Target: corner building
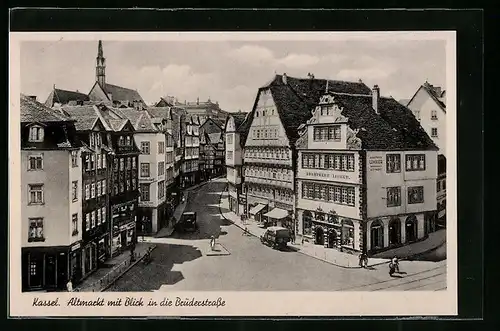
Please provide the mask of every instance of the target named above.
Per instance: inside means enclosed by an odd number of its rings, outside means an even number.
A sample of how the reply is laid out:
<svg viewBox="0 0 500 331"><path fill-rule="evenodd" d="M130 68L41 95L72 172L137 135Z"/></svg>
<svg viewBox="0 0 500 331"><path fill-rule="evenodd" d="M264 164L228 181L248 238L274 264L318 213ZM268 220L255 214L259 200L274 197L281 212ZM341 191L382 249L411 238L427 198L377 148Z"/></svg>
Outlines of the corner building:
<svg viewBox="0 0 500 331"><path fill-rule="evenodd" d="M380 89L375 85L370 94L338 93L327 89L312 112L312 116L302 129L296 144L299 151L299 161L297 165L297 203L298 233L316 244L351 252L363 251L370 254L424 239L432 231L436 208L437 148L408 108L391 98L380 97Z"/></svg>
<svg viewBox="0 0 500 331"><path fill-rule="evenodd" d="M312 76L306 79L293 78L284 74L275 76L271 82L260 88L252 111L249 117L250 125L244 148L244 182L247 198L247 208L249 216L258 222L264 222L270 225L274 224L288 227L296 231L298 230L295 215L295 181L297 157L297 151L295 144L299 137L298 130L312 116L311 111L318 102L328 83L323 79L316 79ZM330 88L339 92L369 93L370 89L362 83L338 82L331 81Z"/></svg>

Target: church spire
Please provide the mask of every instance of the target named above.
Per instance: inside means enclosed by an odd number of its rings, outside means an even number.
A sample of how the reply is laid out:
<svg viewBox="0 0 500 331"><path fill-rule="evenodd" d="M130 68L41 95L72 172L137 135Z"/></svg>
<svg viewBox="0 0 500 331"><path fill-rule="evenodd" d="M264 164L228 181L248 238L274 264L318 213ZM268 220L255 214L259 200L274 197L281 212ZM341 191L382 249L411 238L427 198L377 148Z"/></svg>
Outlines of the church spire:
<svg viewBox="0 0 500 331"><path fill-rule="evenodd" d="M103 55L102 42L103 41L99 40L98 45L98 52L96 60L96 80L104 89L105 83L105 59Z"/></svg>

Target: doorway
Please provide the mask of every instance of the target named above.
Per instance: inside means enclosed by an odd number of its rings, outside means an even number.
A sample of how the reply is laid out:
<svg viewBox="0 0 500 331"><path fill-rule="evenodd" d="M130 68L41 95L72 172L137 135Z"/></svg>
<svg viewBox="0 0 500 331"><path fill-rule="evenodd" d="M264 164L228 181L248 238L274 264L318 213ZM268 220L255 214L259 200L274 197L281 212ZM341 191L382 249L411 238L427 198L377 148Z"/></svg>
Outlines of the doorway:
<svg viewBox="0 0 500 331"><path fill-rule="evenodd" d="M371 224L371 249L378 249L383 248L383 225L379 220L375 221Z"/></svg>
<svg viewBox="0 0 500 331"><path fill-rule="evenodd" d="M401 223L399 219L400 218L395 218L390 221L389 226L389 245L392 246L401 244Z"/></svg>
<svg viewBox="0 0 500 331"><path fill-rule="evenodd" d="M29 258L29 286L30 288L34 288L41 287L42 285L42 278L43 264L42 260L34 258L31 255Z"/></svg>
<svg viewBox="0 0 500 331"><path fill-rule="evenodd" d="M406 241L408 242L412 242L417 240L417 221L415 216L411 214L406 220L406 227L405 225L406 232Z"/></svg>
<svg viewBox="0 0 500 331"><path fill-rule="evenodd" d="M48 287L55 287L56 285L56 257L53 255L46 255L45 266L45 286Z"/></svg>
<svg viewBox="0 0 500 331"><path fill-rule="evenodd" d="M317 227L315 233L315 244L320 245L324 245L324 232L323 228L319 227Z"/></svg>
<svg viewBox="0 0 500 331"><path fill-rule="evenodd" d="M332 248L337 247L338 247L338 238L337 233L335 229L329 229L328 234L328 247Z"/></svg>

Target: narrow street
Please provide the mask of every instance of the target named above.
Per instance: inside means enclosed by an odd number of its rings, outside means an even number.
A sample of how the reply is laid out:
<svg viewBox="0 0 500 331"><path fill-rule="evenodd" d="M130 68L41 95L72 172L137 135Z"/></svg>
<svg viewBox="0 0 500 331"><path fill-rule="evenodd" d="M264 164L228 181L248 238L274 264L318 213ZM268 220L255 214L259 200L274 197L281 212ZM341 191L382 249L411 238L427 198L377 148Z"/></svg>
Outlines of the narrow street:
<svg viewBox="0 0 500 331"><path fill-rule="evenodd" d="M374 266L369 269L348 269L335 266L293 251L277 251L261 244L258 238L243 235L242 230L221 218L219 207L219 197L225 186L225 179L217 179L193 191L185 211L194 211L198 213L199 232L190 234L174 234L167 238L146 238L146 240L156 243L157 247L153 253L153 261L147 265L140 263L121 278L109 291L233 291L324 291L349 290L353 291L408 290L442 290L446 288L446 261L438 257L432 260L439 262L423 261L424 257L417 261L402 261L400 267L402 273L394 277L389 277L387 265ZM210 236L215 236L220 244L229 251L231 255L219 256L208 256Z"/></svg>

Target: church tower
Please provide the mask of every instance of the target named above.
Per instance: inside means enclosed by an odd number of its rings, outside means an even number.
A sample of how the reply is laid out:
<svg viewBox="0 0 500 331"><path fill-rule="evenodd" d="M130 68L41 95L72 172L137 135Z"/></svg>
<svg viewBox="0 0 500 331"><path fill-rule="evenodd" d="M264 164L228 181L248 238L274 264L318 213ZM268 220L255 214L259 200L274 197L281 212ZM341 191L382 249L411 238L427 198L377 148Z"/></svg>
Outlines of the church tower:
<svg viewBox="0 0 500 331"><path fill-rule="evenodd" d="M102 88L105 88L105 59L103 56L102 42L103 41L99 40L98 47L98 52L96 60L96 81L100 84Z"/></svg>

